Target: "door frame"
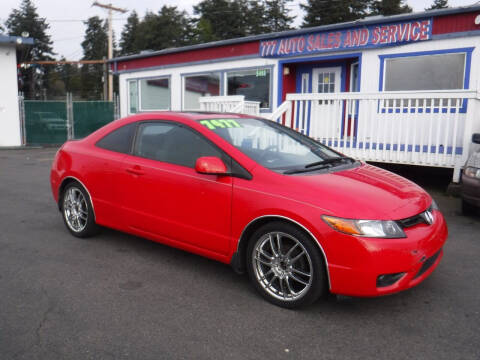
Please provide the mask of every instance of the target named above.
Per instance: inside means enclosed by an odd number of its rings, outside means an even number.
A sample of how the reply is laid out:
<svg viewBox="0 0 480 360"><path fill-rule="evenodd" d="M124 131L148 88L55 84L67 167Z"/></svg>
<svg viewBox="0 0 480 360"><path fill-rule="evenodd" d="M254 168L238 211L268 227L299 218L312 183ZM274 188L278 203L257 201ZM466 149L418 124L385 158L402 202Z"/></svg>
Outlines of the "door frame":
<svg viewBox="0 0 480 360"><path fill-rule="evenodd" d="M318 74L324 72L333 72L336 74L335 85L335 93L340 92L341 92L342 84L342 66L336 66L332 67L320 67L312 68L312 93L317 93L318 85Z"/></svg>

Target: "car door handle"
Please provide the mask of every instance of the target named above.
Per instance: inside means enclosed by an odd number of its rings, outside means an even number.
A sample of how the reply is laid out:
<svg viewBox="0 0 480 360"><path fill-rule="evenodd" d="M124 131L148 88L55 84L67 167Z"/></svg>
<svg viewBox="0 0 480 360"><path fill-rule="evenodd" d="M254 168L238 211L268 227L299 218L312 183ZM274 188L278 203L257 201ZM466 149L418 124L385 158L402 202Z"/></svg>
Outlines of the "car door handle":
<svg viewBox="0 0 480 360"><path fill-rule="evenodd" d="M141 170L142 169L138 166L135 166L131 168L127 168L126 171L127 172L134 175L140 176L145 174L145 172Z"/></svg>

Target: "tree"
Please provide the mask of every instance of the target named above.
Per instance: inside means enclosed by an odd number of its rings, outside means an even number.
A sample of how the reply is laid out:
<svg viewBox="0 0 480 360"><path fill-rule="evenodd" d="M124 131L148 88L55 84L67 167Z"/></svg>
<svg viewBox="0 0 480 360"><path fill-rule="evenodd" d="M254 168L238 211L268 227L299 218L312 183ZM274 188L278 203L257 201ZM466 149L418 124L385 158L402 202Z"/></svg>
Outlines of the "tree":
<svg viewBox="0 0 480 360"><path fill-rule="evenodd" d="M270 31L267 26L266 2L262 1L254 0L248 1L241 1L237 3L239 7L239 11L244 13L243 17L244 22L243 24L245 35L252 35L265 33Z"/></svg>
<svg viewBox="0 0 480 360"><path fill-rule="evenodd" d="M200 16L197 20L199 25L198 30L208 30L207 34L201 32L198 34L199 42L208 42L245 36L246 34L243 24L243 18L246 14L242 14L240 8L237 3L227 0L204 0L193 7L194 14Z"/></svg>
<svg viewBox="0 0 480 360"><path fill-rule="evenodd" d="M50 37L47 33L49 26L45 18L41 18L37 13L37 9L33 4L31 0L23 0L19 9L14 9L8 18L5 24L9 35L16 36L21 36L26 33L31 37L35 39L35 43L33 46L23 47L17 51L17 62L31 61L52 60L54 54ZM48 75L49 69L35 66L21 69L21 76L24 80L19 90L24 92L26 98L38 98L41 94L40 90L45 86L44 81Z"/></svg>
<svg viewBox="0 0 480 360"><path fill-rule="evenodd" d="M195 21L197 27L196 42L205 42L236 38L260 33L268 31L266 24L266 8L264 3L256 0L204 0L193 7L194 14L199 16Z"/></svg>
<svg viewBox="0 0 480 360"><path fill-rule="evenodd" d="M374 0L372 4L372 15L382 15L387 16L412 12L412 8L407 5L409 4L404 4L404 0Z"/></svg>
<svg viewBox="0 0 480 360"><path fill-rule="evenodd" d="M427 10L431 10L447 8L449 7L448 4L448 0L434 0L434 1L430 8L424 9Z"/></svg>
<svg viewBox="0 0 480 360"><path fill-rule="evenodd" d="M85 33L84 41L81 44L84 53L83 60L100 60L107 57L108 45L107 23L102 20L97 16L88 18L84 23L87 27ZM104 75L104 66L101 64L84 64L81 69L82 88L81 92L82 98L88 98L97 100L102 98L103 90L103 83L102 79Z"/></svg>
<svg viewBox="0 0 480 360"><path fill-rule="evenodd" d="M141 49L138 48L138 41L139 33L138 35L140 21L137 13L134 10L129 16L121 34L120 47L120 54L123 55L131 54L139 52Z"/></svg>
<svg viewBox="0 0 480 360"><path fill-rule="evenodd" d="M147 12L143 20L138 25L137 31L134 35L134 43L136 47L135 51L150 49L155 50L159 50L167 48L183 46L191 43L192 39L192 30L190 20L185 11L179 11L176 6L168 6L164 5L158 13Z"/></svg>
<svg viewBox="0 0 480 360"><path fill-rule="evenodd" d="M300 4L301 8L307 13L304 17L302 27L309 27L352 21L366 16L371 0L307 0L307 4Z"/></svg>
<svg viewBox="0 0 480 360"><path fill-rule="evenodd" d="M270 31L276 32L283 31L291 29L291 25L295 17L288 15L288 4L293 0L265 0L265 27Z"/></svg>

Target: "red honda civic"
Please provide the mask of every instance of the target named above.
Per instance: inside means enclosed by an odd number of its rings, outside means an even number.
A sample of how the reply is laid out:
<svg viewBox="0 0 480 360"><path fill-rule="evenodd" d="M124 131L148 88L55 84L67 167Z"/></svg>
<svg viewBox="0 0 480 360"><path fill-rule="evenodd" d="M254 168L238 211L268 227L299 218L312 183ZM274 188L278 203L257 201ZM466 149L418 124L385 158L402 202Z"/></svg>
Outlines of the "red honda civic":
<svg viewBox="0 0 480 360"><path fill-rule="evenodd" d="M291 308L310 304L327 292L355 296L375 296L393 293L413 287L428 277L440 262L448 231L445 220L432 198L419 186L397 175L345 156L297 132L269 120L233 114L159 112L132 116L111 123L81 140L66 142L57 153L51 169L51 188L67 228L76 237L86 237L95 233L100 225L140 236L230 264L238 272L247 272L254 286L262 296L276 305Z"/></svg>

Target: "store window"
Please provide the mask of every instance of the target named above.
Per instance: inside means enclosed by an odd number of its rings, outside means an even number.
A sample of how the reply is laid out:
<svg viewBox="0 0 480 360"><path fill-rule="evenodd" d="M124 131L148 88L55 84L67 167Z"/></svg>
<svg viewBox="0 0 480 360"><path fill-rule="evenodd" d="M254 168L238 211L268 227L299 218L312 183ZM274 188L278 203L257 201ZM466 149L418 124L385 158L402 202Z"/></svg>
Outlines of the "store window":
<svg viewBox="0 0 480 360"><path fill-rule="evenodd" d="M199 110L200 108L199 98L206 96L220 96L220 73L210 73L208 74L185 76L184 79L184 90L183 97L184 101L183 105L183 109L188 110Z"/></svg>
<svg viewBox="0 0 480 360"><path fill-rule="evenodd" d="M170 109L171 98L170 85L170 79L164 77L162 78L153 78L143 79L139 80L140 88L140 107L142 111L155 110L166 110Z"/></svg>
<svg viewBox="0 0 480 360"><path fill-rule="evenodd" d="M138 112L138 85L137 80L130 80L128 81L129 101L129 108L128 110L130 114L134 114Z"/></svg>
<svg viewBox="0 0 480 360"><path fill-rule="evenodd" d="M245 100L252 101L256 101L260 102L260 108L270 108L270 69L260 68L261 69L244 70L227 72L227 95L245 95Z"/></svg>
<svg viewBox="0 0 480 360"><path fill-rule="evenodd" d="M350 85L350 92L358 92L359 90L359 63L353 63L351 66Z"/></svg>
<svg viewBox="0 0 480 360"><path fill-rule="evenodd" d="M385 59L384 91L390 91L438 90L464 89L465 65L466 53L447 53L445 54L439 54L389 58Z"/></svg>

